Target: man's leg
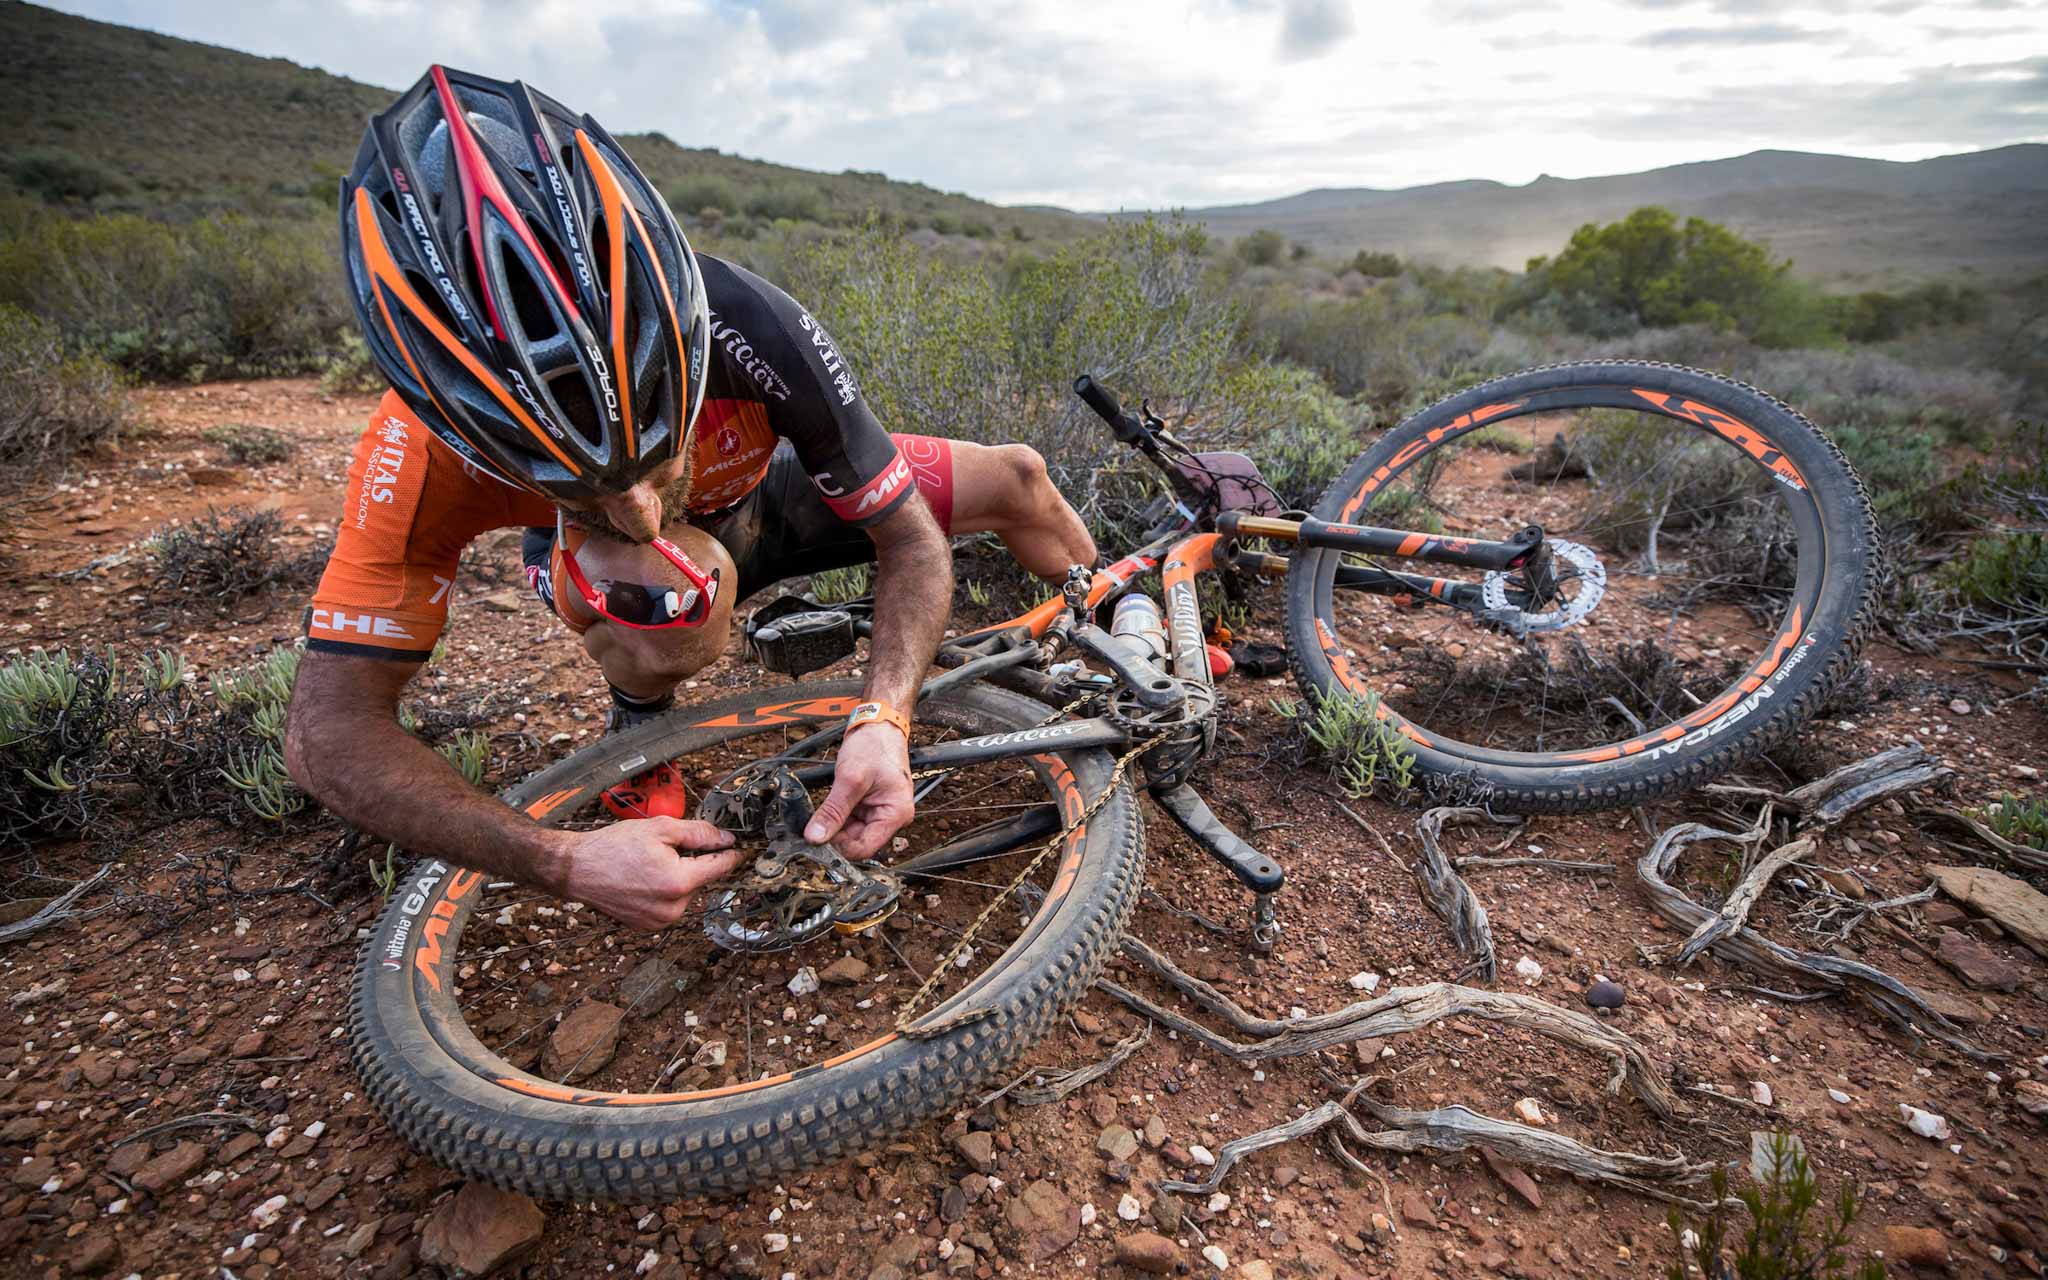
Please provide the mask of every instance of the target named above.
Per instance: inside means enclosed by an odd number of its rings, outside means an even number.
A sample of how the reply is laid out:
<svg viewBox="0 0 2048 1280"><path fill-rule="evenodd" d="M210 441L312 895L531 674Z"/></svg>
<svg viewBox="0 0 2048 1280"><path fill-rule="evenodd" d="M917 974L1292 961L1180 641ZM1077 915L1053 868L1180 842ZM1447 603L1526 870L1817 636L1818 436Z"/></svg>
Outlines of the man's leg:
<svg viewBox="0 0 2048 1280"><path fill-rule="evenodd" d="M936 441L928 437L897 436L922 491L931 499L933 487L942 482L943 454L950 454L949 511L941 512L941 522L951 534L994 532L1022 567L1048 582L1062 583L1071 564L1094 566L1098 554L1086 527L1049 478L1043 458L1031 447L1019 444L988 446L956 441Z"/></svg>

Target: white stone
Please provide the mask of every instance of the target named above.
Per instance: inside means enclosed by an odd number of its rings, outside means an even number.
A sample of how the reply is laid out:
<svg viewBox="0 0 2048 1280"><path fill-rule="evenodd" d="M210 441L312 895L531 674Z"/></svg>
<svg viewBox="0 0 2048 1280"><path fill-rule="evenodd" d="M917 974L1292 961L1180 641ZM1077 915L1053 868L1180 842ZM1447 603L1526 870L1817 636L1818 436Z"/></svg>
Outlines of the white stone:
<svg viewBox="0 0 2048 1280"><path fill-rule="evenodd" d="M1197 1164L1205 1166L1214 1166L1216 1162L1215 1156L1202 1145L1195 1144L1190 1146L1189 1151L1190 1156Z"/></svg>
<svg viewBox="0 0 2048 1280"><path fill-rule="evenodd" d="M1761 1106L1770 1107L1773 1103L1773 1093L1770 1086L1764 1081L1751 1082L1750 1089L1752 1100Z"/></svg>
<svg viewBox="0 0 2048 1280"><path fill-rule="evenodd" d="M1230 1207L1231 1199L1229 1195L1220 1191L1213 1194L1207 1203L1208 1210L1213 1213L1220 1213L1226 1211Z"/></svg>
<svg viewBox="0 0 2048 1280"><path fill-rule="evenodd" d="M1898 1104L1901 1119L1908 1129L1917 1135L1934 1140L1946 1140L1950 1135L1950 1129L1944 1117L1906 1104Z"/></svg>
<svg viewBox="0 0 2048 1280"><path fill-rule="evenodd" d="M1827 1092L1829 1099L1839 1105L1848 1105L1852 1100L1849 1094L1837 1089L1829 1088Z"/></svg>
<svg viewBox="0 0 2048 1280"><path fill-rule="evenodd" d="M659 1255L657 1251L649 1248L636 1266L635 1275L644 1275L652 1271L659 1263Z"/></svg>
<svg viewBox="0 0 2048 1280"><path fill-rule="evenodd" d="M1142 1214L1142 1205L1134 1195L1127 1193L1121 1197L1117 1207L1117 1216L1125 1222L1136 1222Z"/></svg>
<svg viewBox="0 0 2048 1280"><path fill-rule="evenodd" d="M1534 985L1541 981L1544 971L1542 965L1529 956L1524 955L1515 963L1514 972L1528 985Z"/></svg>
<svg viewBox="0 0 2048 1280"><path fill-rule="evenodd" d="M1092 1226L1098 1216L1098 1211L1092 1202L1084 1202L1079 1211L1079 1219L1082 1226Z"/></svg>
<svg viewBox="0 0 2048 1280"><path fill-rule="evenodd" d="M1536 1126L1540 1126L1546 1123L1544 1113L1535 1099L1526 1097L1514 1103L1514 1111L1525 1123Z"/></svg>
<svg viewBox="0 0 2048 1280"><path fill-rule="evenodd" d="M289 1203L287 1195L279 1194L264 1201L252 1211L251 1217L261 1227L270 1227L276 1223Z"/></svg>
<svg viewBox="0 0 2048 1280"><path fill-rule="evenodd" d="M1350 977L1347 982L1353 989L1370 994L1375 991L1381 980L1380 974L1369 972L1360 972Z"/></svg>
<svg viewBox="0 0 2048 1280"><path fill-rule="evenodd" d="M1219 1272L1227 1271L1229 1266L1228 1257L1222 1249L1214 1244L1209 1244L1202 1249L1202 1256Z"/></svg>
<svg viewBox="0 0 2048 1280"><path fill-rule="evenodd" d="M819 980L813 968L807 966L798 970L788 984L788 989L792 995L801 997L816 993L819 989Z"/></svg>
<svg viewBox="0 0 2048 1280"><path fill-rule="evenodd" d="M764 1247L769 1254L778 1254L788 1250L790 1243L790 1237L783 1233L768 1233L763 1236Z"/></svg>

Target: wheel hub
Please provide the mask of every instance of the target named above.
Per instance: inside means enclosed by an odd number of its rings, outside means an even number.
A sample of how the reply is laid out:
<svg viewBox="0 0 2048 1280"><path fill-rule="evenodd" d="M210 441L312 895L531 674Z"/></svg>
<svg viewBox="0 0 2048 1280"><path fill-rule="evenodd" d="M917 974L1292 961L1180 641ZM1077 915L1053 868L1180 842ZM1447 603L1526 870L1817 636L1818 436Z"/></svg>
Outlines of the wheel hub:
<svg viewBox="0 0 2048 1280"><path fill-rule="evenodd" d="M1482 583L1482 602L1491 615L1518 619L1521 630L1536 632L1560 630L1583 621L1596 608L1604 593L1606 576L1604 566L1597 553L1585 545L1561 539L1550 539L1545 544L1552 560L1552 575L1558 590L1548 603L1554 607L1538 612L1512 607L1508 593L1511 583L1518 585L1515 573L1498 571L1487 573Z"/></svg>

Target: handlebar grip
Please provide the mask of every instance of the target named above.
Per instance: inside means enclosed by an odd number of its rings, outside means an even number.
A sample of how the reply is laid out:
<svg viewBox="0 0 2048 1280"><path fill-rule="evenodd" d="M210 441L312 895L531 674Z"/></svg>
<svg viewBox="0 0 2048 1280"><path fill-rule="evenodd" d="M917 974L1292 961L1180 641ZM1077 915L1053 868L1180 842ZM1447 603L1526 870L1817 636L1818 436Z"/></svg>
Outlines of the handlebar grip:
<svg viewBox="0 0 2048 1280"><path fill-rule="evenodd" d="M1095 381L1086 373L1075 378L1073 389L1094 412L1113 427L1121 427L1123 412L1119 402L1113 393Z"/></svg>
<svg viewBox="0 0 2048 1280"><path fill-rule="evenodd" d="M1084 373L1075 379L1073 389L1093 411L1107 423L1118 441L1150 451L1156 448L1145 428L1134 415L1126 413L1113 393Z"/></svg>

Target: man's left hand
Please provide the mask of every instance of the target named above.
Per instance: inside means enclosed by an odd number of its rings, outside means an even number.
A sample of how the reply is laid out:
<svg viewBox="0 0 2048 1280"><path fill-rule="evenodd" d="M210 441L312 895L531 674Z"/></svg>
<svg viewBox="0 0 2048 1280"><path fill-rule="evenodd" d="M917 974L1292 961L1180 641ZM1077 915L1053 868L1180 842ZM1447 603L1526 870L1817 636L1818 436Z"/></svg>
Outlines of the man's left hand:
<svg viewBox="0 0 2048 1280"><path fill-rule="evenodd" d="M805 829L804 838L813 844L834 843L842 855L855 861L874 857L900 829L908 825L914 814L907 739L895 725L880 721L861 724L846 734L837 756L835 780L831 791Z"/></svg>

